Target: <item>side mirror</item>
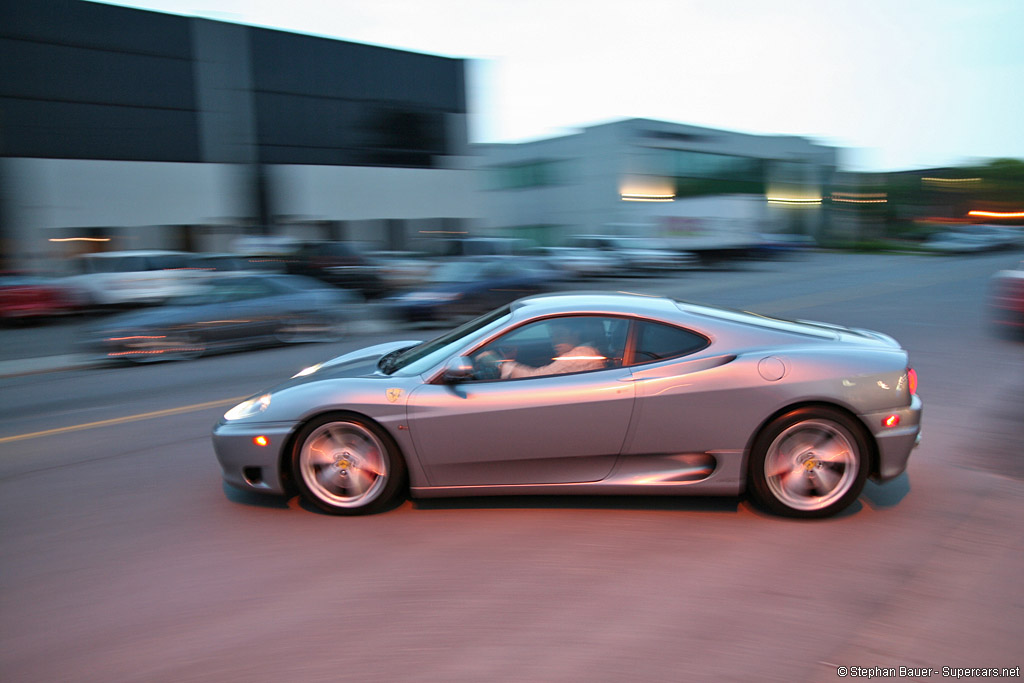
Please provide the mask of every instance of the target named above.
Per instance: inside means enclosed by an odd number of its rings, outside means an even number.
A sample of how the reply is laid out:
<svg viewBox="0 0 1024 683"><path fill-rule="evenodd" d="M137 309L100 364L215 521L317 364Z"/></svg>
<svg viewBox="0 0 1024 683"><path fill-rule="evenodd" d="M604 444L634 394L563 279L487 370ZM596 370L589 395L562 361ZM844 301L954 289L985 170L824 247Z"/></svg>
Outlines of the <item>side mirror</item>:
<svg viewBox="0 0 1024 683"><path fill-rule="evenodd" d="M475 369L471 359L467 356L458 356L448 361L442 374L442 381L447 384L453 384L474 379L475 373Z"/></svg>

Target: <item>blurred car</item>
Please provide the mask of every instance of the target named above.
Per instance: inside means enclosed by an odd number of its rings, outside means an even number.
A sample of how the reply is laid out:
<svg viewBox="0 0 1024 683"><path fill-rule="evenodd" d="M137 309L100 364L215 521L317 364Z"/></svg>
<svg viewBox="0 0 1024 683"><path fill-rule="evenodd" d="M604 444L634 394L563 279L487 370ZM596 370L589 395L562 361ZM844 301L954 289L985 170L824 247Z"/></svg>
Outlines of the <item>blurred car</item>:
<svg viewBox="0 0 1024 683"><path fill-rule="evenodd" d="M438 263L422 255L414 252L386 251L367 252L367 257L374 265L380 277L384 280L387 291L395 291L405 289L422 284L428 278L429 274Z"/></svg>
<svg viewBox="0 0 1024 683"><path fill-rule="evenodd" d="M111 316L90 329L84 342L86 349L106 359L142 362L191 359L209 352L231 350L276 344L316 341L334 341L342 337L346 324L356 315L352 309L363 300L357 295L304 277L275 274L226 273L212 277L196 293L175 299L163 306Z"/></svg>
<svg viewBox="0 0 1024 683"><path fill-rule="evenodd" d="M610 276L615 274L620 261L604 251L579 247L544 247L537 251L555 268L561 271L567 280L576 280Z"/></svg>
<svg viewBox="0 0 1024 683"><path fill-rule="evenodd" d="M461 258L477 256L513 256L526 254L534 247L534 243L530 240L522 238L500 237L450 237L429 240L428 245L429 252L433 255L445 258Z"/></svg>
<svg viewBox="0 0 1024 683"><path fill-rule="evenodd" d="M497 306L527 295L547 291L555 277L550 267L538 260L525 257L481 256L456 259L443 262L435 267L421 286L394 296L387 301L394 317L407 322L425 322L457 319L479 314Z"/></svg>
<svg viewBox="0 0 1024 683"><path fill-rule="evenodd" d="M163 250L131 250L76 255L67 261L70 273L62 278L63 285L83 291L90 306L102 307L153 304L190 293L201 283L206 273L195 264L193 253Z"/></svg>
<svg viewBox="0 0 1024 683"><path fill-rule="evenodd" d="M315 278L339 287L357 290L367 297L377 297L387 293L388 287L374 263L353 244L339 241L305 242L286 258L287 273Z"/></svg>
<svg viewBox="0 0 1024 683"><path fill-rule="evenodd" d="M328 513L355 514L385 510L407 495L424 498L495 494L749 494L771 512L798 517L822 517L841 511L857 499L868 477L884 482L902 474L919 436L922 405L906 350L886 334L822 323L787 321L656 297L613 293L544 295L514 301L428 342L394 341L355 351L310 368L230 409L213 429L213 445L226 483L245 490L277 494L299 493L307 502ZM569 351L559 346L556 330L575 327L582 344ZM534 373L515 379L502 368L514 358Z"/></svg>
<svg viewBox="0 0 1024 683"><path fill-rule="evenodd" d="M1024 332L1024 261L1014 269L1008 269L999 271L993 275L991 284L990 307L994 323L998 326Z"/></svg>
<svg viewBox="0 0 1024 683"><path fill-rule="evenodd" d="M924 243L925 248L939 252L952 253L970 253L992 251L1015 248L1021 245L1021 233L1013 228L999 226L977 225L972 225L959 230L936 233L928 237Z"/></svg>
<svg viewBox="0 0 1024 683"><path fill-rule="evenodd" d="M617 261L619 274L642 274L658 271L681 269L699 263L699 256L690 252L676 251L663 242L652 238L606 235L577 235L570 240L569 246L602 251L609 255Z"/></svg>
<svg viewBox="0 0 1024 683"><path fill-rule="evenodd" d="M248 271L284 273L286 269L285 261L281 257L273 255L255 255L228 253L196 253L194 257L194 266L201 270L211 272L227 272Z"/></svg>
<svg viewBox="0 0 1024 683"><path fill-rule="evenodd" d="M21 273L0 273L0 320L20 320L64 315L81 310L84 304L84 297L80 292L53 278Z"/></svg>

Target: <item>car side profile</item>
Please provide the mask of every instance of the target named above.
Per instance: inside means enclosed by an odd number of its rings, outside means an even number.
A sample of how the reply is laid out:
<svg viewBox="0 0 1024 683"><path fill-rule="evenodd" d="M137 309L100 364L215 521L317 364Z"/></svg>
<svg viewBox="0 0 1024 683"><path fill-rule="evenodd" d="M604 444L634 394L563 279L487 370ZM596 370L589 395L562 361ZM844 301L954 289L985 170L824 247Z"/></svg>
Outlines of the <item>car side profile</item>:
<svg viewBox="0 0 1024 683"><path fill-rule="evenodd" d="M494 495L566 494L748 495L770 512L797 517L822 517L842 511L858 498L868 477L884 482L901 474L920 435L921 402L906 351L885 334L821 323L787 321L657 297L616 293L537 295L504 306L428 342L397 341L374 346L327 361L230 409L214 428L213 443L226 483L250 491L277 494L298 493L311 504L331 514L358 514L385 510L404 498Z"/></svg>

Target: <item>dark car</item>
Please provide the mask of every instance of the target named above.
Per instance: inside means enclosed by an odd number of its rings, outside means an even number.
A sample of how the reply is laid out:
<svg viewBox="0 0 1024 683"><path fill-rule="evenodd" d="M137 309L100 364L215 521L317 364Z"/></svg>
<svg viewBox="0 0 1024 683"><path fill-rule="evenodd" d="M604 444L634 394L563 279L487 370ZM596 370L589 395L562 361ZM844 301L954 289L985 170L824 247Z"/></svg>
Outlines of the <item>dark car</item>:
<svg viewBox="0 0 1024 683"><path fill-rule="evenodd" d="M333 341L340 338L348 321L352 318L351 307L362 301L356 294L324 285L318 281L297 276L270 274L227 273L211 277L196 294L181 297L155 308L112 316L90 329L84 344L106 359L121 359L141 362L190 359L211 351L310 341Z"/></svg>
<svg viewBox="0 0 1024 683"><path fill-rule="evenodd" d="M366 297L378 297L388 292L387 282L378 271L377 265L352 244L338 241L304 242L287 260L287 273L312 277L336 286L359 291Z"/></svg>
<svg viewBox="0 0 1024 683"><path fill-rule="evenodd" d="M492 256L479 256L451 260L436 266L422 286L392 297L389 302L394 313L399 319L410 322L442 321L470 317L525 296L548 291L556 276L552 270L540 261L524 257Z"/></svg>

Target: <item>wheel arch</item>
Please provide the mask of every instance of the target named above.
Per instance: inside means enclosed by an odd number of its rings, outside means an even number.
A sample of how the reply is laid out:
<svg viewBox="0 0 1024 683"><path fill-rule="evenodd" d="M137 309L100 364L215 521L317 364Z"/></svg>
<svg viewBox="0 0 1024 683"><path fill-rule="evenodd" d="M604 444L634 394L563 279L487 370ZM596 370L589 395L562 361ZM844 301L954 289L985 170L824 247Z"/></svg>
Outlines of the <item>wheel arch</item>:
<svg viewBox="0 0 1024 683"><path fill-rule="evenodd" d="M878 474L880 466L880 459L877 441L862 419L847 407L837 403L825 400L806 400L786 405L765 418L752 433L748 440L744 453L744 461L742 470L745 482L749 474L750 458L754 445L765 429L777 419L784 415L797 410L809 408L822 408L836 411L849 419L852 424L856 425L868 449L869 461L868 476L874 476Z"/></svg>
<svg viewBox="0 0 1024 683"><path fill-rule="evenodd" d="M378 421L367 415L358 411L339 409L327 409L306 416L292 427L280 451L277 466L281 483L290 496L297 493L298 489L293 479L291 463L292 456L299 433L310 422L328 416L336 416L341 419L354 418L365 422L376 428L387 441L387 445L393 449L397 456L401 458L406 469L406 480L402 485L407 494L409 487L409 477L408 473L409 461L398 442L388 429Z"/></svg>

